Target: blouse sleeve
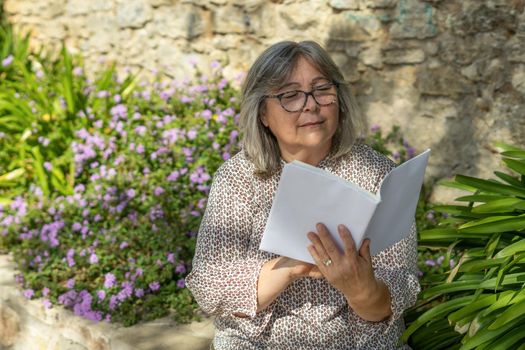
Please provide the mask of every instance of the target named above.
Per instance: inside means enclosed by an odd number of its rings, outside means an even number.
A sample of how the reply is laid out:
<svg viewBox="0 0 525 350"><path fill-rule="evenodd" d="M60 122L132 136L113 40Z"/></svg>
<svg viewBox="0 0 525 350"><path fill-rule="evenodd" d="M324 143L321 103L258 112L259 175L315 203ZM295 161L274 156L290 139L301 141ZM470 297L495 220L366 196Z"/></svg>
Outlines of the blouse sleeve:
<svg viewBox="0 0 525 350"><path fill-rule="evenodd" d="M265 261L260 258L254 251L249 249L252 234L253 196L252 182L246 172L240 171L227 162L216 172L211 188L205 213L199 230L192 270L186 279L187 285L199 305L206 313L221 316L229 316L235 313L242 313L252 318L256 317L257 303L257 283L260 270Z"/></svg>

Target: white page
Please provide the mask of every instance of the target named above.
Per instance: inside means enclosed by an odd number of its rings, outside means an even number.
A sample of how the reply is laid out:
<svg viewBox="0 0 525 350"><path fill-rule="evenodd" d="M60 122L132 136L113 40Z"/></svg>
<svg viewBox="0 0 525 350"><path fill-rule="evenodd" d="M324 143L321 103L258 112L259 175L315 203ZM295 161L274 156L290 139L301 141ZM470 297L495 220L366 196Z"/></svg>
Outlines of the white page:
<svg viewBox="0 0 525 350"><path fill-rule="evenodd" d="M315 167L304 164L297 165L294 161L284 167L259 249L311 263L315 263L306 247L311 243L306 236L309 231L316 231L315 225L320 222L324 223L332 234L337 244L342 248L342 244L336 229L338 224L345 224L355 235L362 237L379 201L378 197L361 189L355 189L356 184L351 184L340 178L321 169L322 173L317 172Z"/></svg>
<svg viewBox="0 0 525 350"><path fill-rule="evenodd" d="M374 255L403 239L410 231L413 221L424 176L425 171L430 153L428 149L416 157L409 160L394 169L383 179L380 189L380 193L381 203L379 204L367 230L366 237L371 239L371 254Z"/></svg>

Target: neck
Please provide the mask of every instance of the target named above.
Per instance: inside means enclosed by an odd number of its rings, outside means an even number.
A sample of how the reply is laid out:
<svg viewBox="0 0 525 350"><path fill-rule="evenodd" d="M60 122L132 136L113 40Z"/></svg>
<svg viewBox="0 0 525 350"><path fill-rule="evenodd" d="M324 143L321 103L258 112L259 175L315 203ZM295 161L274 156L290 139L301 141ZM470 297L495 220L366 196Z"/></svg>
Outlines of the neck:
<svg viewBox="0 0 525 350"><path fill-rule="evenodd" d="M332 144L328 143L319 148L319 146L313 149L303 148L299 149L295 151L286 150L280 147L281 156L284 161L288 163L292 161L297 160L315 166L329 154L331 146Z"/></svg>

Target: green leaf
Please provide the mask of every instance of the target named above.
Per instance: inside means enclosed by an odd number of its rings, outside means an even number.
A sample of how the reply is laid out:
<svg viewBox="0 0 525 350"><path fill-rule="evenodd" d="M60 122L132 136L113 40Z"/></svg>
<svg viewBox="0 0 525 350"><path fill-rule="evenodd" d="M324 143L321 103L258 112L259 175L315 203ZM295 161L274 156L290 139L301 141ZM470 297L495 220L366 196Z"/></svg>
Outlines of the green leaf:
<svg viewBox="0 0 525 350"><path fill-rule="evenodd" d="M471 192L475 192L477 189L477 188L460 183L459 183L456 181L444 180L442 180L437 182L437 185L453 188L459 189Z"/></svg>
<svg viewBox="0 0 525 350"><path fill-rule="evenodd" d="M17 168L17 169L11 171L7 173L0 176L0 183L2 182L6 182L14 180L18 178L19 178L25 174L25 169L21 168Z"/></svg>
<svg viewBox="0 0 525 350"><path fill-rule="evenodd" d="M517 216L502 216L490 217L483 219L469 222L459 227L459 232L468 233L497 233L502 232L517 231L525 229L525 214Z"/></svg>
<svg viewBox="0 0 525 350"><path fill-rule="evenodd" d="M452 313L448 316L448 320L453 323L455 323L475 312L492 304L499 298L507 294L511 294L513 292L508 291L497 294L481 295L478 299L470 303L464 307Z"/></svg>
<svg viewBox="0 0 525 350"><path fill-rule="evenodd" d="M519 180L518 178L502 172L496 171L494 171L494 174L504 181L513 186L520 187L524 186L523 185Z"/></svg>
<svg viewBox="0 0 525 350"><path fill-rule="evenodd" d="M472 212L477 213L498 213L511 212L515 209L525 209L525 200L520 199L516 198L504 198L502 199L497 199L481 205L472 208Z"/></svg>
<svg viewBox="0 0 525 350"><path fill-rule="evenodd" d="M504 248L498 252L495 256L495 258L501 258L513 255L517 253L524 252L525 252L525 239L522 239Z"/></svg>
<svg viewBox="0 0 525 350"><path fill-rule="evenodd" d="M468 304L473 300L473 296L465 296L467 297L462 297L451 300L438 305L429 310L424 313L415 321L408 327L401 337L401 342L406 342L412 333L413 333L424 324L433 319L437 319L442 317L446 315L452 311L464 306Z"/></svg>
<svg viewBox="0 0 525 350"><path fill-rule="evenodd" d="M455 199L456 201L469 202L487 202L499 199L507 198L507 197L500 195L467 195L469 196L465 196L459 197Z"/></svg>
<svg viewBox="0 0 525 350"><path fill-rule="evenodd" d="M521 347L525 346L525 332L523 327L516 327L516 328L507 333L500 338L495 340L490 346L489 350L507 350L512 348L512 346L520 342L523 345Z"/></svg>
<svg viewBox="0 0 525 350"><path fill-rule="evenodd" d="M473 349L482 344L496 339L500 339L501 335L503 334L525 318L525 315L521 315L521 317L514 319L510 322L496 330L490 330L486 328L481 329L472 337L466 341L460 349L461 350L468 350Z"/></svg>
<svg viewBox="0 0 525 350"><path fill-rule="evenodd" d="M502 156L514 158L525 158L525 151L519 151L516 150L512 151L505 151L500 153Z"/></svg>
<svg viewBox="0 0 525 350"><path fill-rule="evenodd" d="M485 180L467 176L461 175L456 175L455 180L460 183L466 185L471 186L477 189L494 193L506 194L507 195L525 196L525 188L522 188L509 185L502 184L493 180Z"/></svg>
<svg viewBox="0 0 525 350"><path fill-rule="evenodd" d="M493 330L497 329L522 316L525 315L525 300L523 300L511 306L502 313L497 319L497 320L488 327L489 330Z"/></svg>
<svg viewBox="0 0 525 350"><path fill-rule="evenodd" d="M505 158L504 157L503 161L509 168L517 172L522 175L525 175L525 161L521 160L517 160Z"/></svg>

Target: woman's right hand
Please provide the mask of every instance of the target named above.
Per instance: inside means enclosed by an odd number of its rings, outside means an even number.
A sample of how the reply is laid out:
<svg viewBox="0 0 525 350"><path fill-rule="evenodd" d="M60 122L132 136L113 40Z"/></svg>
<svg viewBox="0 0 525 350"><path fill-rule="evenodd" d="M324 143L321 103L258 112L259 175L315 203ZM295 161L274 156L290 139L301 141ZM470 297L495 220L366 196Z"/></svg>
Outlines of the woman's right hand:
<svg viewBox="0 0 525 350"><path fill-rule="evenodd" d="M322 274L316 265L285 257L279 257L270 260L262 266L259 276L257 288L257 312L260 312L270 305L286 288L289 284L302 277L306 277L321 278ZM238 314L234 316L243 317Z"/></svg>
<svg viewBox="0 0 525 350"><path fill-rule="evenodd" d="M289 270L289 277L292 282L300 278L305 277L319 278L323 277L320 271L316 265L301 261L291 258L281 256L281 257L274 259L276 260L273 266L273 269L279 269L281 268Z"/></svg>

